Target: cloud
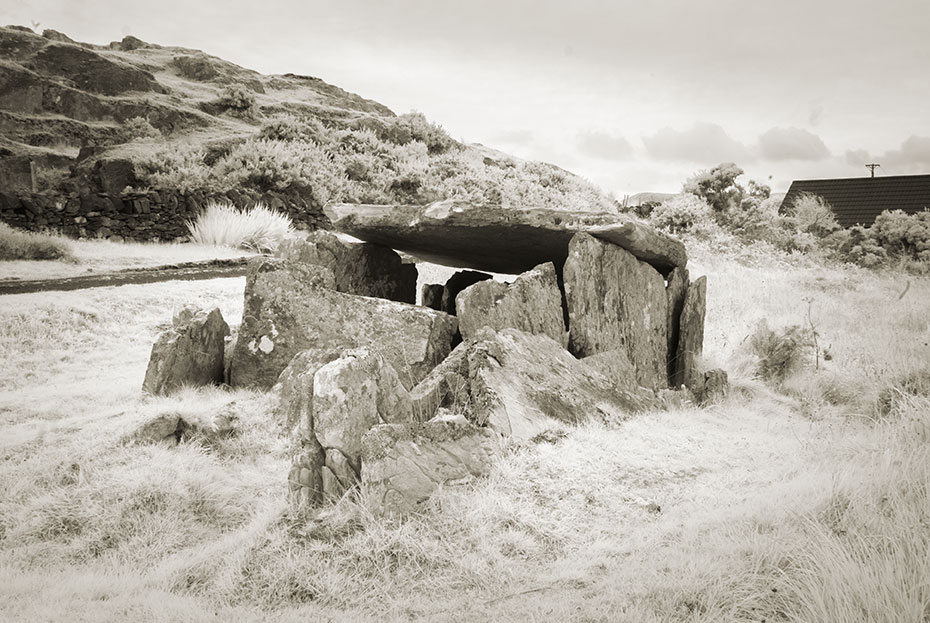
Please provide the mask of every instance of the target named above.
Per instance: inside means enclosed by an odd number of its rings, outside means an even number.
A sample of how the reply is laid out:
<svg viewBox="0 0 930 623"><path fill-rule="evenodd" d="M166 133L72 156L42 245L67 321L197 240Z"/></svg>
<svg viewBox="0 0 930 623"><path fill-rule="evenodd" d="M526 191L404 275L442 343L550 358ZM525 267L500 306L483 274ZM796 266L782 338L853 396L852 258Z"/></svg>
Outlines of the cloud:
<svg viewBox="0 0 930 623"><path fill-rule="evenodd" d="M753 159L750 150L744 145L729 136L720 125L708 123L696 123L689 130L681 131L666 127L649 137L642 137L648 153L658 160L675 161L687 161L709 166L728 161L743 162Z"/></svg>
<svg viewBox="0 0 930 623"><path fill-rule="evenodd" d="M780 128L775 127L767 131L759 137L759 151L764 159L773 161L794 160L819 161L829 157L830 153L820 137L804 129L792 127Z"/></svg>
<svg viewBox="0 0 930 623"><path fill-rule="evenodd" d="M623 137L619 137L603 132L597 131L579 134L577 138L578 148L583 155L604 160L628 160L632 155L632 145Z"/></svg>
<svg viewBox="0 0 930 623"><path fill-rule="evenodd" d="M854 166L862 166L868 163L877 163L881 165L880 171L886 175L913 173L927 173L930 168L930 137L924 137L913 135L904 140L899 149L889 150L881 155L873 155L863 149L845 151L845 158L847 163Z"/></svg>
<svg viewBox="0 0 930 623"><path fill-rule="evenodd" d="M908 170L926 169L930 164L930 137L923 137L912 135L903 142L900 149L889 151L879 158L878 162L891 166Z"/></svg>

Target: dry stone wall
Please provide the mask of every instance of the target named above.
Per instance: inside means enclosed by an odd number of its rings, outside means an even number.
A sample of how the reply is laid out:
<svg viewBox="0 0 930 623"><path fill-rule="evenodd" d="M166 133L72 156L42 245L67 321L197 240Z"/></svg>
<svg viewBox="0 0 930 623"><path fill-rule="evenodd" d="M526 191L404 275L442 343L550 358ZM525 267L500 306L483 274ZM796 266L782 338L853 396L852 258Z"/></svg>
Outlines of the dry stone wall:
<svg viewBox="0 0 930 623"><path fill-rule="evenodd" d="M91 191L67 194L50 192L36 193L10 190L8 186L0 186L0 221L27 231L55 231L73 237L108 238L141 241L170 241L187 238L188 232L185 222L194 219L210 201L229 201L240 208L248 208L259 202L286 214L299 226L308 229L327 228L329 223L321 208L309 195L293 192L235 190L224 193L207 191L194 191L187 193L169 189L116 192Z"/></svg>

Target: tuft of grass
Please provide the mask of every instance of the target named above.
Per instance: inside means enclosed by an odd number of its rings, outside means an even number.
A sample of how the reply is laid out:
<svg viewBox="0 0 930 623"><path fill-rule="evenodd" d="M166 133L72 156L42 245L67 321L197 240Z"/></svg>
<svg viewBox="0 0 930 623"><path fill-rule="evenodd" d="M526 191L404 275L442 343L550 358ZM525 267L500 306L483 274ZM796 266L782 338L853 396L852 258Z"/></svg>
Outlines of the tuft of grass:
<svg viewBox="0 0 930 623"><path fill-rule="evenodd" d="M258 203L250 209L240 210L230 203L210 202L196 220L186 222L193 243L226 246L264 252L271 252L288 236L293 232L292 223L287 216Z"/></svg>
<svg viewBox="0 0 930 623"><path fill-rule="evenodd" d="M25 232L17 230L4 223L0 223L0 260L37 260L60 259L64 260L71 259L72 253L70 246L64 238L42 234Z"/></svg>
<svg viewBox="0 0 930 623"><path fill-rule="evenodd" d="M776 331L769 328L766 322L762 320L750 338L750 346L754 354L758 357L757 372L762 379L779 385L787 378L802 367L807 360L807 356L813 346L812 334L810 330L798 325L792 325Z"/></svg>

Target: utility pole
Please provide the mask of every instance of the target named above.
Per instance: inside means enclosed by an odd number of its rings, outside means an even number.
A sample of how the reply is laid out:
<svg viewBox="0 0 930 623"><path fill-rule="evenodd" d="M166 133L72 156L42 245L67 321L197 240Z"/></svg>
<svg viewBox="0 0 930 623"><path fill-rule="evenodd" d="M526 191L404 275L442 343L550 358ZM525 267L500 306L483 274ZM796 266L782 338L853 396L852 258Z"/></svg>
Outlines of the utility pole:
<svg viewBox="0 0 930 623"><path fill-rule="evenodd" d="M874 174L875 168L882 166L879 164L872 163L864 165L871 170L871 177L874 178Z"/></svg>

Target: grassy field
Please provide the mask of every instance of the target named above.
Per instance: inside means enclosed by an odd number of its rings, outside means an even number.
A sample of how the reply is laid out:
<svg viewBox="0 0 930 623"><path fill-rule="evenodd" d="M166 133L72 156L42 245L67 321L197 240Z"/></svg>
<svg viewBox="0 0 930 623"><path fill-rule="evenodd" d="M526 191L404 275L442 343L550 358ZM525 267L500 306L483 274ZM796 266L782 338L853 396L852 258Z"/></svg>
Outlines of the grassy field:
<svg viewBox="0 0 930 623"><path fill-rule="evenodd" d="M930 617L930 431L930 280L849 268L822 268L800 258L746 251L721 256L695 243L691 275L708 274L706 363L728 369L735 388L726 402L704 409L689 406L637 416L616 427L590 426L570 430L557 442L516 447L500 458L489 478L442 489L422 514L398 523L376 522L351 498L317 515L294 514L286 504L287 447L270 415L271 399L266 393L191 390L170 398L144 398L140 388L152 341L184 302L218 305L231 323L241 316L243 278L0 297L0 453L0 621L73 621L365 621L921 621ZM763 318L773 327L796 324L816 328L821 356L775 388L755 378L747 338ZM171 410L206 421L222 410L239 416L238 435L222 440L195 438L174 447L132 442L131 433L146 419Z"/></svg>

